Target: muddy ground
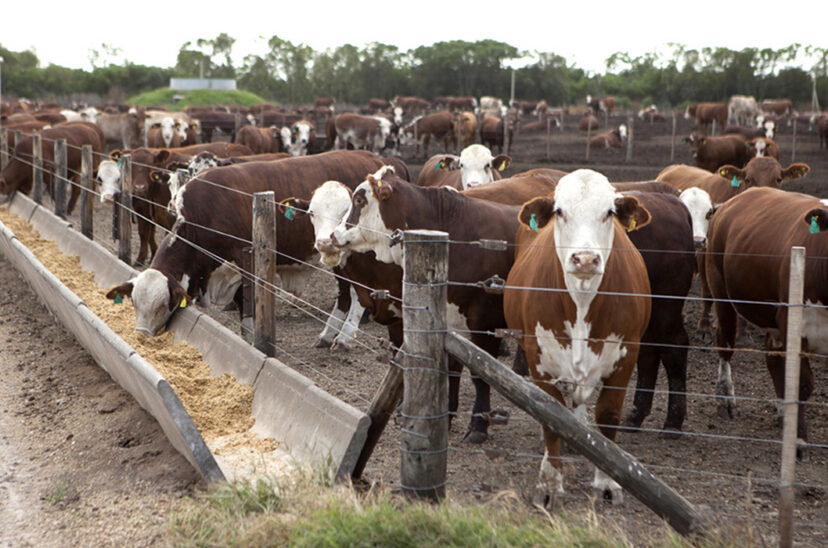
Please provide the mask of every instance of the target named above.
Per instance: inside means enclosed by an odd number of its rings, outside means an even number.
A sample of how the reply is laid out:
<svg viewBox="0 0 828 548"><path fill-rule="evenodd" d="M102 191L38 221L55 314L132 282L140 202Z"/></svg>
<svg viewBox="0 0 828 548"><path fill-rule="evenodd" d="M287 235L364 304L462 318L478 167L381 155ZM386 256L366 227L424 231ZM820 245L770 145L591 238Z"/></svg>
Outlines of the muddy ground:
<svg viewBox="0 0 828 548"><path fill-rule="evenodd" d="M8 545L151 545L162 539L164 514L201 483L184 459L174 452L150 417L113 383L49 316L6 261L1 263L0 282L5 289L0 298L0 333L5 343L0 349L0 367L6 380L0 389L0 522L13 524L1 529L0 538ZM661 439L656 431L666 416L666 382L660 378L652 414L639 433L620 432L617 442L691 502L703 508L724 525L751 529L769 544L776 543L780 433L772 385L759 352L739 352L735 358L733 374L738 401L736 419L720 419L711 395L715 393L716 359L695 332L700 303L687 302L685 323L691 335L688 381L688 413L683 436L674 440ZM541 432L536 423L495 393L492 407L510 410L510 424L491 427L489 440L480 446L462 442L474 394L464 372L460 414L450 435L448 496L481 501L510 488L529 503L543 450ZM281 305L278 357L357 409L366 409L387 366L383 327L366 323L354 348L333 350L312 348L321 327L318 310ZM591 150L590 161L584 161L585 135L574 128L577 119L569 117L563 132L553 131L548 149L545 135L517 135L511 152L515 162L505 175L539 166L567 170L590 166L616 181L652 179L671 159L671 123L634 125L634 160L627 164L625 150ZM824 359L812 361L817 383L807 413L810 424L811 460L797 465L796 544L803 546L823 546L828 525L828 369ZM620 527L633 541L644 542L665 525L649 510L630 496L621 507L594 502L590 488L593 467L575 455L566 468L564 511L577 514L594 507L599 517ZM828 152L819 150L816 136L799 130L796 159L813 167L810 175L785 187L828 198ZM399 482L399 427L393 420L366 469L365 478L395 488ZM334 283L328 275L318 271L303 299L316 308L329 311L334 298ZM109 207L96 207L96 238L111 249ZM792 132L785 127L779 138L783 166L791 162ZM673 161L692 164L690 151L678 141ZM231 312L214 312L228 325L237 325L238 316ZM691 129L688 121L678 120L677 141ZM423 161L406 157L415 175ZM761 335L753 331L754 348L760 348ZM623 116L610 118L611 127L626 120Z"/></svg>

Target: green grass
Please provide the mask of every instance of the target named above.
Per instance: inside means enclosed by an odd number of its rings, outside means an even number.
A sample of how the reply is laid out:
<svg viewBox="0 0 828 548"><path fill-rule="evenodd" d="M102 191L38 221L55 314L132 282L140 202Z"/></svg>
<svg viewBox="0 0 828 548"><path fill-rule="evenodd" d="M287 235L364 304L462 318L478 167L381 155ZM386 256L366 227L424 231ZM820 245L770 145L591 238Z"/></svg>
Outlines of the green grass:
<svg viewBox="0 0 828 548"><path fill-rule="evenodd" d="M635 545L677 548L727 546L758 546L756 538L749 529L722 533L715 528L708 530L710 536L693 544L670 531L666 525L642 544L640 539L634 543L618 528L599 519L594 512L584 515L554 515L528 507L512 492L500 493L487 503L466 505L450 500L435 505L408 501L378 488L367 494L359 494L345 486L328 487L305 477L291 485L278 481L260 479L253 483L237 482L212 488L190 500L171 517L168 530L169 545L181 547L367 547L417 548L444 547L627 547Z"/></svg>
<svg viewBox="0 0 828 548"><path fill-rule="evenodd" d="M180 110L189 105L237 105L248 106L266 101L260 97L252 93L244 91L214 90L202 90L186 91L172 90L168 88L155 89L127 99L128 104L141 105L164 105L173 110ZM174 104L172 98L177 95L182 95L183 99Z"/></svg>

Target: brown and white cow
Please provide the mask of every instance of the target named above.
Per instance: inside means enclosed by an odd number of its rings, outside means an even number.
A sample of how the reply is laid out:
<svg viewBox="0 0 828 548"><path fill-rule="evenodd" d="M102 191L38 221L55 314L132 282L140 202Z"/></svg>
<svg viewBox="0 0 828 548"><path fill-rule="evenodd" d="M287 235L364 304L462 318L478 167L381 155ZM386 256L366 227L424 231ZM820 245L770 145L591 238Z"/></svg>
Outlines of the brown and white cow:
<svg viewBox="0 0 828 548"><path fill-rule="evenodd" d="M390 112L392 108L391 102L385 99L371 98L368 103L368 108L371 112L375 113L382 112Z"/></svg>
<svg viewBox="0 0 828 548"><path fill-rule="evenodd" d="M511 157L502 154L495 157L487 147L479 144L474 144L462 149L460 156L441 154L432 156L425 162L418 176L417 185L425 187L438 187L447 186L460 190L464 190L495 181L501 179L500 173L510 165Z"/></svg>
<svg viewBox="0 0 828 548"><path fill-rule="evenodd" d="M463 111L467 111L474 112L478 106L476 98L469 96L448 97L447 108L450 112Z"/></svg>
<svg viewBox="0 0 828 548"><path fill-rule="evenodd" d="M293 123L290 128L290 134L291 136L290 143L287 147L287 151L293 156L303 156L311 153L315 144L315 127L310 121L303 119Z"/></svg>
<svg viewBox="0 0 828 548"><path fill-rule="evenodd" d="M358 149L366 149L379 153L386 145L386 141L391 131L391 124L386 118L350 113L344 113L337 116L332 123L336 132L335 149L347 149L349 144Z"/></svg>
<svg viewBox="0 0 828 548"><path fill-rule="evenodd" d="M587 111L582 117L579 122L578 129L582 131L593 130L597 129L601 126L598 120L591 112Z"/></svg>
<svg viewBox="0 0 828 548"><path fill-rule="evenodd" d="M53 192L52 173L54 166L54 143L61 138L67 141L67 166L70 190L67 208L68 213L72 212L80 194L81 147L87 144L92 146L93 154L93 172L97 169L101 155L104 151L103 135L96 125L85 122L62 123L52 128L43 129L40 133L42 146L43 172L43 181L47 190ZM17 190L28 195L33 188L32 147L32 136L26 136L15 144L13 154L9 157L9 162L0 174L0 195L10 195Z"/></svg>
<svg viewBox="0 0 828 548"><path fill-rule="evenodd" d="M650 319L650 287L644 262L625 232L650 222L650 214L635 197L619 195L604 176L591 170L578 170L561 178L552 196L537 198L523 205L520 212L521 227L516 239L517 249L514 265L508 276L504 298L504 311L509 328L520 330L532 378L539 387L565 405L570 401L577 417L587 422L586 404L593 392L600 387L594 418L604 436L613 441L620 423L624 394L639 353L639 343ZM538 487L545 505L551 505L557 495L563 493L563 479L559 437L551 430L544 428L546 450L541 464ZM617 501L622 498L621 486L596 467L593 488Z"/></svg>
<svg viewBox="0 0 828 548"><path fill-rule="evenodd" d="M794 115L794 111L792 101L789 99L767 99L762 101L761 105L761 109L764 113L773 114L777 116L789 118Z"/></svg>
<svg viewBox="0 0 828 548"><path fill-rule="evenodd" d="M627 137L627 128L625 124L621 124L615 129L598 134L590 138L590 147L595 148L601 148L605 149L612 148L621 148Z"/></svg>
<svg viewBox="0 0 828 548"><path fill-rule="evenodd" d="M103 131L106 138L107 143L112 143L123 148L130 148L138 144L144 125L144 116L142 111L131 112L124 113L112 114L103 113L97 116L97 123Z"/></svg>
<svg viewBox="0 0 828 548"><path fill-rule="evenodd" d="M637 115L639 119L644 119L648 120L651 124L655 122L662 122L666 121L666 117L663 113L659 112L657 107L655 104L651 104L650 106L643 108L639 111Z"/></svg>
<svg viewBox="0 0 828 548"><path fill-rule="evenodd" d="M156 148L168 148L172 147L177 148L181 146L181 137L179 133L176 121L171 117L167 116L157 123L150 126L147 132L147 147Z"/></svg>
<svg viewBox="0 0 828 548"><path fill-rule="evenodd" d="M472 241L484 238L513 242L518 225L516 208L467 197L449 188L426 188L404 182L394 175L388 167L370 176L354 190L350 211L332 234L332 244L343 249L363 253L373 251L380 262L402 265L402 246L391 246L388 236L395 229L428 229L446 231L452 241ZM494 356L499 349L501 340L486 333L504 325L501 296L488 293L479 288L451 284L447 289L449 326L469 336L474 343ZM505 278L512 264L513 251L489 251L473 246L451 244L449 255L449 279L461 283L482 281L496 275ZM473 379L477 393L467 440L481 443L487 438L489 403L489 387L481 379ZM456 412L459 376L450 376L449 409ZM460 366L450 359L450 369L457 372Z"/></svg>
<svg viewBox="0 0 828 548"><path fill-rule="evenodd" d="M394 107L398 107L402 109L402 114L407 115L417 114L426 112L427 110L431 108L431 104L425 99L414 96L395 96L391 102Z"/></svg>
<svg viewBox="0 0 828 548"><path fill-rule="evenodd" d="M503 118L488 115L484 115L480 121L479 126L481 141L482 144L492 149L497 146L500 152L504 153L504 140L507 138L505 133L508 133L508 143L505 151L508 155L513 139L515 125L513 117L507 118L508 125L504 133L504 125Z"/></svg>
<svg viewBox="0 0 828 548"><path fill-rule="evenodd" d="M267 128L260 128L249 125L240 127L234 138L233 142L247 146L256 154L285 152L291 140L291 133L289 128L282 128L281 130L275 126Z"/></svg>
<svg viewBox="0 0 828 548"><path fill-rule="evenodd" d="M775 158L779 161L779 147L776 141L770 138L762 137L758 137L751 139L747 144L750 157L761 157L766 156Z"/></svg>
<svg viewBox="0 0 828 548"><path fill-rule="evenodd" d="M162 330L183 299L199 298L214 304L226 304L236 295L240 279L220 295L216 294L211 274L226 261L242 266L245 242L252 240L252 193L273 190L278 201L294 196L309 199L314 188L327 180L336 180L355 185L382 165L381 159L366 151L333 151L317 155L289 158L276 162L253 162L209 169L187 184L181 195L177 220L170 234L164 238L150 266L133 279L110 290L107 296L113 299L117 294L131 296L136 312L136 330L152 337ZM291 219L280 215L277 219L277 229L279 233L277 267L284 289L299 295L306 284L309 267L302 263L313 258L313 231L307 217Z"/></svg>
<svg viewBox="0 0 828 548"><path fill-rule="evenodd" d="M322 107L326 107L332 109L335 102L335 98L331 97L317 97L314 101L314 108Z"/></svg>
<svg viewBox="0 0 828 548"><path fill-rule="evenodd" d="M693 155L697 166L708 171L713 172L719 167L726 164L741 166L745 165L749 158L748 146L745 139L740 135L706 136L695 131L683 140L694 149Z"/></svg>
<svg viewBox="0 0 828 548"><path fill-rule="evenodd" d="M415 156L419 156L419 150L422 143L424 156L428 154L428 146L432 138L442 140L445 152L449 152L449 142L453 145L451 150L455 150L457 146L452 124L453 114L447 110L443 110L419 116L403 127L400 133L400 142L404 145L415 144Z"/></svg>
<svg viewBox="0 0 828 548"><path fill-rule="evenodd" d="M748 140L758 137L764 137L772 139L775 132L775 123L771 121L763 122L763 126L767 124L765 127L748 127L737 125L729 125L724 128L723 134L728 135L739 135Z"/></svg>
<svg viewBox="0 0 828 548"><path fill-rule="evenodd" d="M717 390L731 416L734 397L730 368L736 330L737 314L767 333L765 358L778 399L784 398L785 370L785 355L777 351L785 349L789 307L777 303L788 303L790 256L792 246L806 247L802 323L803 352L828 354L828 287L826 283L825 266L828 255L828 205L812 196L767 188L748 189L719 208L710 225L709 252L705 260L706 277L715 303L718 325L716 336L719 358L719 379ZM803 353L798 395L799 400L797 435L799 444L807 442L807 427L804 404L813 392L814 380L808 356Z"/></svg>
<svg viewBox="0 0 828 548"><path fill-rule="evenodd" d="M475 113L482 118L489 117L499 118L506 115L507 110L501 99L491 96L482 96L479 101L479 105Z"/></svg>
<svg viewBox="0 0 828 548"><path fill-rule="evenodd" d="M455 112L452 121L453 130L458 148L462 149L472 144L476 139L478 125L478 121L476 117L472 112L467 111Z"/></svg>
<svg viewBox="0 0 828 548"><path fill-rule="evenodd" d="M611 116L617 102L613 96L601 97L592 97L591 95L587 95L586 100L587 105L592 112L596 117L599 113L603 113Z"/></svg>
<svg viewBox="0 0 828 548"><path fill-rule="evenodd" d="M714 121L720 129L726 126L728 114L728 108L726 103L716 102L702 102L688 105L685 114L685 118L689 119L694 118L700 131L707 132Z"/></svg>

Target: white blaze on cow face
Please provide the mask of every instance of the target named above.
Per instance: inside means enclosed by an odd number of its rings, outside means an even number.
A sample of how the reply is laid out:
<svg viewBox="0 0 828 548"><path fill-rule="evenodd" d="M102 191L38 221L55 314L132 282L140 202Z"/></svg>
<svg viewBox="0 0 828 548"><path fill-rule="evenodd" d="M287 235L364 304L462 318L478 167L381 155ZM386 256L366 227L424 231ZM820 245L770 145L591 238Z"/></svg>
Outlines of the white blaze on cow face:
<svg viewBox="0 0 828 548"><path fill-rule="evenodd" d="M462 185L464 190L487 183L494 181L492 162L494 158L490 150L483 145L478 144L474 144L467 147L461 152L459 161L461 172Z"/></svg>
<svg viewBox="0 0 828 548"><path fill-rule="evenodd" d="M171 297L167 277L156 269L149 268L139 274L133 281L134 285L131 296L136 314L136 323L135 330L149 337L155 336L165 325L167 321L172 315L175 308L171 310L169 305Z"/></svg>
<svg viewBox="0 0 828 548"><path fill-rule="evenodd" d="M187 136L186 132L189 127L188 123L184 121L177 121L176 126L177 131L180 139L183 143L186 140Z"/></svg>
<svg viewBox="0 0 828 548"><path fill-rule="evenodd" d="M294 123L291 129L292 140L291 141L290 154L294 156L301 156L307 154L310 143L310 135L312 128L308 122L303 121L299 121Z"/></svg>
<svg viewBox="0 0 828 548"><path fill-rule="evenodd" d="M622 141L626 139L627 137L627 127L624 123L618 126L619 135Z"/></svg>
<svg viewBox="0 0 828 548"><path fill-rule="evenodd" d="M160 121L161 128L161 132L162 138L166 147L170 146L175 135L176 130L175 125L175 120L171 117L165 117Z"/></svg>
<svg viewBox="0 0 828 548"><path fill-rule="evenodd" d="M755 142L756 156L754 157L764 157L767 153L767 144L765 140L760 139Z"/></svg>
<svg viewBox="0 0 828 548"><path fill-rule="evenodd" d="M403 115L404 113L402 107L394 107L393 111L393 115L394 123L399 126L402 125L403 121Z"/></svg>
<svg viewBox="0 0 828 548"><path fill-rule="evenodd" d="M357 252L363 252L374 251L378 261L402 265L402 246L391 247L389 236L392 231L385 224L380 213L380 203L373 191L369 182L365 181L355 188L348 211L343 219L337 226L332 235L333 244L341 248ZM372 177L378 181L387 170L394 172L393 166L383 166ZM348 223L354 216L358 216L353 224Z"/></svg>
<svg viewBox="0 0 828 548"><path fill-rule="evenodd" d="M764 130L766 138L773 139L775 134L775 122L769 120L760 125Z"/></svg>
<svg viewBox="0 0 828 548"><path fill-rule="evenodd" d="M112 202L116 193L120 192L120 169L115 161L109 160L104 160L99 164L97 177L100 182L100 200L102 203L106 201Z"/></svg>
<svg viewBox="0 0 828 548"><path fill-rule="evenodd" d="M350 209L352 196L349 188L341 182L335 181L327 181L315 190L308 207L308 211L315 235L315 248L320 252L322 261L329 266L335 266L339 264L342 258L343 250L333 245L332 235Z"/></svg>
<svg viewBox="0 0 828 548"><path fill-rule="evenodd" d="M705 191L697 187L692 187L681 192L679 198L687 208L691 216L694 242L696 249L705 249L707 244L707 235L710 219L714 210L710 195Z"/></svg>
<svg viewBox="0 0 828 548"><path fill-rule="evenodd" d="M292 135L290 127L285 126L280 129L279 132L281 138L283 149L289 151L291 150L292 140Z"/></svg>

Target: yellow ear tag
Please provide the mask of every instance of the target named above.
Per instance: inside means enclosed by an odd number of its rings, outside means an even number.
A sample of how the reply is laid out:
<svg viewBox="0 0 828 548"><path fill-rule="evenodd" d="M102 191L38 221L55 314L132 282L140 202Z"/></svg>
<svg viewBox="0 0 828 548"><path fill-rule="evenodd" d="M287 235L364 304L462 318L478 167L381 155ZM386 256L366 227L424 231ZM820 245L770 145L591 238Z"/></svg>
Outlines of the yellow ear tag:
<svg viewBox="0 0 828 548"><path fill-rule="evenodd" d="M630 232L636 229L636 225L637 225L635 218L632 218L628 226L627 231Z"/></svg>
<svg viewBox="0 0 828 548"><path fill-rule="evenodd" d="M181 302L180 304L180 308L182 308L182 309L187 307L187 301L186 297L183 297Z"/></svg>
<svg viewBox="0 0 828 548"><path fill-rule="evenodd" d="M382 186L382 181L380 180L378 181L377 182L377 186L378 188Z"/></svg>
<svg viewBox="0 0 828 548"><path fill-rule="evenodd" d="M506 166L505 167L505 162L501 162L497 170L501 172L505 170Z"/></svg>

